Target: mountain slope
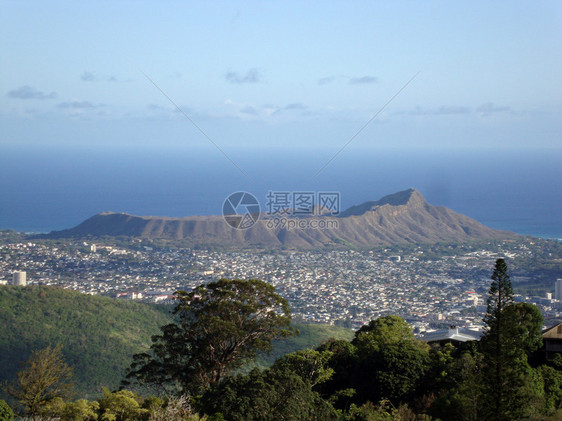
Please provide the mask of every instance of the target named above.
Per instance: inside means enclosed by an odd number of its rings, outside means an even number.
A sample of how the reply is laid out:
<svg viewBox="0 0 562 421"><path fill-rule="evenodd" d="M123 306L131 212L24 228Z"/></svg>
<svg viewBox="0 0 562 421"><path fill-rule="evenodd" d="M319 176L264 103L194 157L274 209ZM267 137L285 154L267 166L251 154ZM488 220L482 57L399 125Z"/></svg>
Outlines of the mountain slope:
<svg viewBox="0 0 562 421"><path fill-rule="evenodd" d="M159 327L170 322L169 308L158 308L145 304L105 297L82 294L76 291L44 286L21 287L0 285L0 383L14 379L21 363L27 360L33 350L62 344L65 361L74 368L73 379L78 398L99 396L103 386L113 389L117 388L131 362L133 354L146 351L151 343L150 336L160 333ZM353 330L331 326L294 324L302 335L282 340L275 341L273 351L269 356L260 354L256 366L265 367L284 354L306 348L314 348L331 338L343 338L349 340L353 337ZM3 391L0 387L0 399Z"/></svg>
<svg viewBox="0 0 562 421"><path fill-rule="evenodd" d="M80 396L100 394L102 386L116 388L130 364L132 355L145 350L151 345L151 335L159 333L159 327L169 322L170 318L165 312L144 304L98 296L92 296L60 288L40 286L21 287L0 285L0 382L13 378L20 366L20 362L26 361L33 350L62 344L65 361L74 368L74 381L76 389Z"/></svg>
<svg viewBox="0 0 562 421"><path fill-rule="evenodd" d="M122 213L101 213L90 218L74 228L47 234L48 238L116 236L175 239L194 245L218 245L228 247L240 247L254 245L273 247L285 246L306 248L338 245L371 246L411 243L461 242L470 240L501 239L515 237L513 233L491 229L470 218L443 207L429 205L420 193L413 188L384 197L377 201L371 201L349 208L336 217L327 215L299 218L307 222L314 220L333 224L327 229L291 229L286 226L267 227L273 221L264 214L254 226L246 230L237 230L228 225L221 216L192 216L183 218L135 216Z"/></svg>

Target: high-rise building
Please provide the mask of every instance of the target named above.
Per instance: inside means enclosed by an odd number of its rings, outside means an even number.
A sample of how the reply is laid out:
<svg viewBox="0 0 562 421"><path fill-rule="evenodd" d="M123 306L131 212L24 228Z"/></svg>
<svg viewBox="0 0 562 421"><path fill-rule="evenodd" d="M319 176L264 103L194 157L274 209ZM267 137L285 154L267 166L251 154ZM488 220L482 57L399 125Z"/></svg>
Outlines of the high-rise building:
<svg viewBox="0 0 562 421"><path fill-rule="evenodd" d="M557 279L556 282L555 286L555 290L554 299L562 301L562 279Z"/></svg>
<svg viewBox="0 0 562 421"><path fill-rule="evenodd" d="M26 278L26 272L24 271L14 271L12 281L12 285L25 286L26 286L27 283Z"/></svg>

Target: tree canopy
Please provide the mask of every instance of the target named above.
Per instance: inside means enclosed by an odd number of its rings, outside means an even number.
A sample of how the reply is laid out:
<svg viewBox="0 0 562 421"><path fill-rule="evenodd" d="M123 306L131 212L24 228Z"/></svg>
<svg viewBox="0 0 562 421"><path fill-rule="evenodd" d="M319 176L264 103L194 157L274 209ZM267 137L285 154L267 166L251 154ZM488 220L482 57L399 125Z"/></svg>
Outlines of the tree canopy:
<svg viewBox="0 0 562 421"><path fill-rule="evenodd" d="M65 398L69 397L73 386L70 382L72 375L72 369L64 362L61 351L62 347L59 346L54 348L48 347L41 350L34 351L26 363L24 367L17 375L17 379L6 388L7 393L17 400L19 404L23 407L26 414L33 415L39 414L42 407L50 401L56 398Z"/></svg>
<svg viewBox="0 0 562 421"><path fill-rule="evenodd" d="M187 392L194 393L201 388L205 389L218 382L227 374L254 359L258 351L269 352L272 348L271 341L294 334L290 324L291 316L289 307L285 299L275 293L274 287L260 280L223 280L199 286L191 292L179 291L175 294L178 301L174 311L178 321L162 327L162 334L154 336L150 352L135 355L128 377L144 383L164 385Z"/></svg>

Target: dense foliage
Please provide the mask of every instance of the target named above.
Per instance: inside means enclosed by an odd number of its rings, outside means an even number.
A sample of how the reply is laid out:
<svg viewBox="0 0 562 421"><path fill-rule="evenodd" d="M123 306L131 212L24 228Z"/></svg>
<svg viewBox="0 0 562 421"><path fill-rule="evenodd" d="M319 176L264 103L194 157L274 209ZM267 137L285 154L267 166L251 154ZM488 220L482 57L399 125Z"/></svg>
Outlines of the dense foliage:
<svg viewBox="0 0 562 421"><path fill-rule="evenodd" d="M205 412L213 414L221 414L228 420L238 421L279 420L338 420L338 415L334 408L317 393L312 388L309 380L290 368L275 366L265 371L253 370L247 375L240 375L228 378L207 392L203 397L201 405Z"/></svg>
<svg viewBox="0 0 562 421"><path fill-rule="evenodd" d="M60 346L53 348L49 347L39 350L33 352L21 371L17 372L17 379L11 384L6 387L6 391L24 408L26 413L32 415L38 415L45 402L49 402L56 398L70 398L72 386L70 382L72 375L72 369L64 362Z"/></svg>
<svg viewBox="0 0 562 421"><path fill-rule="evenodd" d="M0 421L12 421L13 419L13 411L9 405L3 400L0 399Z"/></svg>
<svg viewBox="0 0 562 421"><path fill-rule="evenodd" d="M161 307L104 297L87 295L68 290L43 286L26 287L0 286L0 383L13 381L22 363L28 359L33 351L50 346L63 345L64 360L74 369L73 381L76 397L95 397L101 395L103 386L113 389L118 386L131 362L132 354L148 349L151 336L159 332L159 327L171 322L170 307ZM330 326L296 324L295 328L301 335L274 342L271 354L259 353L255 365L263 369L285 354L306 348L313 348L332 337L350 340L353 336L353 330ZM0 387L0 395L7 398Z"/></svg>
<svg viewBox="0 0 562 421"><path fill-rule="evenodd" d="M234 370L255 359L258 351L270 351L272 347L272 340L289 336L294 332L290 325L291 317L287 301L274 292L274 287L260 280L222 280L199 286L191 292L179 291L175 294L179 302L173 311L178 320L162 327L162 334L153 336L153 343L149 353L136 354L128 376L142 382L162 387L166 386L185 392L196 393L200 388L207 389Z"/></svg>
<svg viewBox="0 0 562 421"><path fill-rule="evenodd" d="M66 363L74 369L75 392L80 396L100 395L102 386L113 388L117 387L131 360L133 354L147 348L150 344L150 337L158 332L159 327L169 322L170 318L166 312L150 306L129 301L111 299L107 297L92 296L65 289L40 286L18 287L0 285L0 382L14 379L21 363L27 360L33 351L52 346L63 345L62 350Z"/></svg>

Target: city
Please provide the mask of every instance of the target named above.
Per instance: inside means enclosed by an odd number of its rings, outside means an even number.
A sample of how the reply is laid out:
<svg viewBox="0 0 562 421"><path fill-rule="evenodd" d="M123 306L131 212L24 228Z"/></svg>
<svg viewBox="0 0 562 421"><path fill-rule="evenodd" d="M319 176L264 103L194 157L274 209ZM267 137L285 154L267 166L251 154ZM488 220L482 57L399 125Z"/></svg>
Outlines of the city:
<svg viewBox="0 0 562 421"><path fill-rule="evenodd" d="M275 250L223 251L165 246L141 239L90 242L74 240L54 242L19 238L15 241L3 241L0 245L0 283L33 284L49 285L72 289L88 294L96 294L155 303L171 303L176 290L190 290L200 284L223 278L261 279L275 286L277 292L289 301L295 321L331 324L357 329L370 320L387 315L398 315L404 318L420 333L452 325L477 330L481 328L494 260L500 257L506 258L509 266L514 268L511 278L515 288L515 300L536 304L544 314L546 326L562 320L560 286L554 294L554 285L561 272L554 270L554 276L519 267L517 262L541 260L538 256L560 266L559 242L533 239L529 237L516 241L500 241L487 244L391 247L368 250L325 250L317 251ZM540 284L541 294L522 293L517 285Z"/></svg>

